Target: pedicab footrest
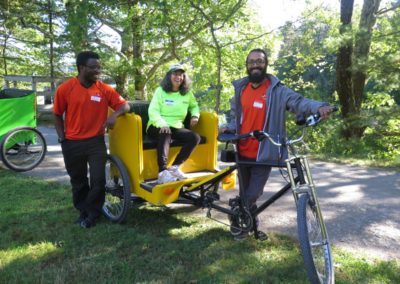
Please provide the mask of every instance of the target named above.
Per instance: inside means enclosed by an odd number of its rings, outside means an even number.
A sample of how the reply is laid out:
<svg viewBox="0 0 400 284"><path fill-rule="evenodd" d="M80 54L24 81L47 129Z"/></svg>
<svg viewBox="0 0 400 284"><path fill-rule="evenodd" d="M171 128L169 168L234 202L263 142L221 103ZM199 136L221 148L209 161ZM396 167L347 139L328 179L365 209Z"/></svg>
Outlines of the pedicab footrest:
<svg viewBox="0 0 400 284"><path fill-rule="evenodd" d="M158 184L156 180L152 180L145 182L140 183L141 188L147 191L149 195L147 196L146 200L154 204L161 205L166 205L174 202L178 199L183 186L189 186L195 183L200 182L207 178L210 173L206 175L190 177L186 179L168 183L162 184Z"/></svg>

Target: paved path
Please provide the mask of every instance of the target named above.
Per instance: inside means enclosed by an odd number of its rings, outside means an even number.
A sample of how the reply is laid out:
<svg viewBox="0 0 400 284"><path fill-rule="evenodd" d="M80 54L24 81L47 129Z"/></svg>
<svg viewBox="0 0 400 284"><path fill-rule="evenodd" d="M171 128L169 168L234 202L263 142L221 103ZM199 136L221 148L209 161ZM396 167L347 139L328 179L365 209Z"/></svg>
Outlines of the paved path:
<svg viewBox="0 0 400 284"><path fill-rule="evenodd" d="M380 170L369 168L321 162L312 162L313 175L318 188L318 195L330 238L334 246L341 247L359 254L386 259L400 259L400 172L388 170ZM292 195L288 193L264 212L261 217L262 221L261 228L266 231L282 233L296 236L296 213ZM69 180L64 168L60 147L56 142L57 138L54 129L46 127L38 127L45 137L48 144L48 153L43 163L38 167L26 174L40 176L49 180L68 184ZM278 170L274 170L266 187L262 199L267 199L284 182ZM197 210L196 212L204 215L205 211ZM232 191L227 197L238 192Z"/></svg>

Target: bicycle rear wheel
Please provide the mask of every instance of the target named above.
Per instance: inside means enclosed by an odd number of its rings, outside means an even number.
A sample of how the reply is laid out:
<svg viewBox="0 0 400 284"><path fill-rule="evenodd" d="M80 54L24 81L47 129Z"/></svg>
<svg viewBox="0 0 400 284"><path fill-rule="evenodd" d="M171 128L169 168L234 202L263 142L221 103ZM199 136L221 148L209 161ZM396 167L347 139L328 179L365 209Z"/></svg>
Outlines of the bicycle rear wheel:
<svg viewBox="0 0 400 284"><path fill-rule="evenodd" d="M5 165L12 170L19 172L28 171L33 169L41 163L45 156L47 148L46 142L42 134L37 129L29 127L22 127L20 128L16 128L7 133L2 141L0 146L1 152L1 157Z"/></svg>
<svg viewBox="0 0 400 284"><path fill-rule="evenodd" d="M107 157L105 170L106 172L105 200L102 210L104 214L107 218L113 222L118 223L122 223L125 219L128 211L131 198L130 183L129 176L124 165L121 160L114 156L111 155Z"/></svg>
<svg viewBox="0 0 400 284"><path fill-rule="evenodd" d="M311 283L325 283L329 284L334 283L333 261L332 260L330 244L327 235L325 238L322 231L322 227L320 221L322 218L316 209L315 202L311 201L308 193L304 193L299 196L297 211L298 217L297 221L298 223L298 232L301 249L308 277Z"/></svg>

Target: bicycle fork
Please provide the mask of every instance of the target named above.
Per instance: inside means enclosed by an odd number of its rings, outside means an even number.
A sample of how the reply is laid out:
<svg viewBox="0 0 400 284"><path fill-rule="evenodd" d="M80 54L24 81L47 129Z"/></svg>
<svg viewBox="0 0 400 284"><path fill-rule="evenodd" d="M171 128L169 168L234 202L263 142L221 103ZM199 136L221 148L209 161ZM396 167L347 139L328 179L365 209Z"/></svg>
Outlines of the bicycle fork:
<svg viewBox="0 0 400 284"><path fill-rule="evenodd" d="M314 182L311 173L307 156L297 156L289 158L285 161L287 166L292 191L297 207L299 196L304 193L308 194L310 196L310 200L315 208L317 217L321 227L322 235L323 239L327 241L327 233L325 224L322 216ZM293 166L295 167L299 180L299 182L297 183L293 174Z"/></svg>

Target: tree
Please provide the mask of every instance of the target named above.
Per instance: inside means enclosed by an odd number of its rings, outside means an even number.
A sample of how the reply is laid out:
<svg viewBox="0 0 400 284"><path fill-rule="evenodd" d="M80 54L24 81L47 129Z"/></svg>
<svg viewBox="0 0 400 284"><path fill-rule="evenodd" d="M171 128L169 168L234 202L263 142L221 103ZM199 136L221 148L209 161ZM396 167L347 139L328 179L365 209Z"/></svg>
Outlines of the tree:
<svg viewBox="0 0 400 284"><path fill-rule="evenodd" d="M209 31L212 37L213 47L215 51L217 66L217 81L215 85L216 94L216 104L214 110L218 113L220 109L221 99L222 79L221 81L222 65L222 52L223 46L218 37L217 32L221 29L234 18L233 16L245 5L245 1L240 0L231 4L231 6L228 6L222 10L219 3L211 7L203 7L202 3L195 1L191 0L190 3L192 7L199 11L201 15L205 18L208 23Z"/></svg>
<svg viewBox="0 0 400 284"><path fill-rule="evenodd" d="M284 26L280 28L280 33L283 38L278 57L273 67L277 72L277 76L282 79L285 84L306 96L319 100L327 101L331 100L335 89L335 73L334 66L336 59L335 51L330 47L332 38L336 36L335 31L338 22L334 17L332 10L327 10L321 6L314 6L304 12L300 21L295 23L287 22Z"/></svg>
<svg viewBox="0 0 400 284"><path fill-rule="evenodd" d="M340 33L343 37L343 42L338 51L336 73L337 71L337 85L336 87L342 109L342 114L344 121L344 126L342 134L345 138L356 137L362 137L366 125L362 125L360 117L365 84L367 76L368 59L371 43L372 33L372 29L376 22L377 11L379 10L380 0L365 0L362 9L358 30L354 42L352 35L352 20L354 0L341 0L341 13L340 20L341 22Z"/></svg>

